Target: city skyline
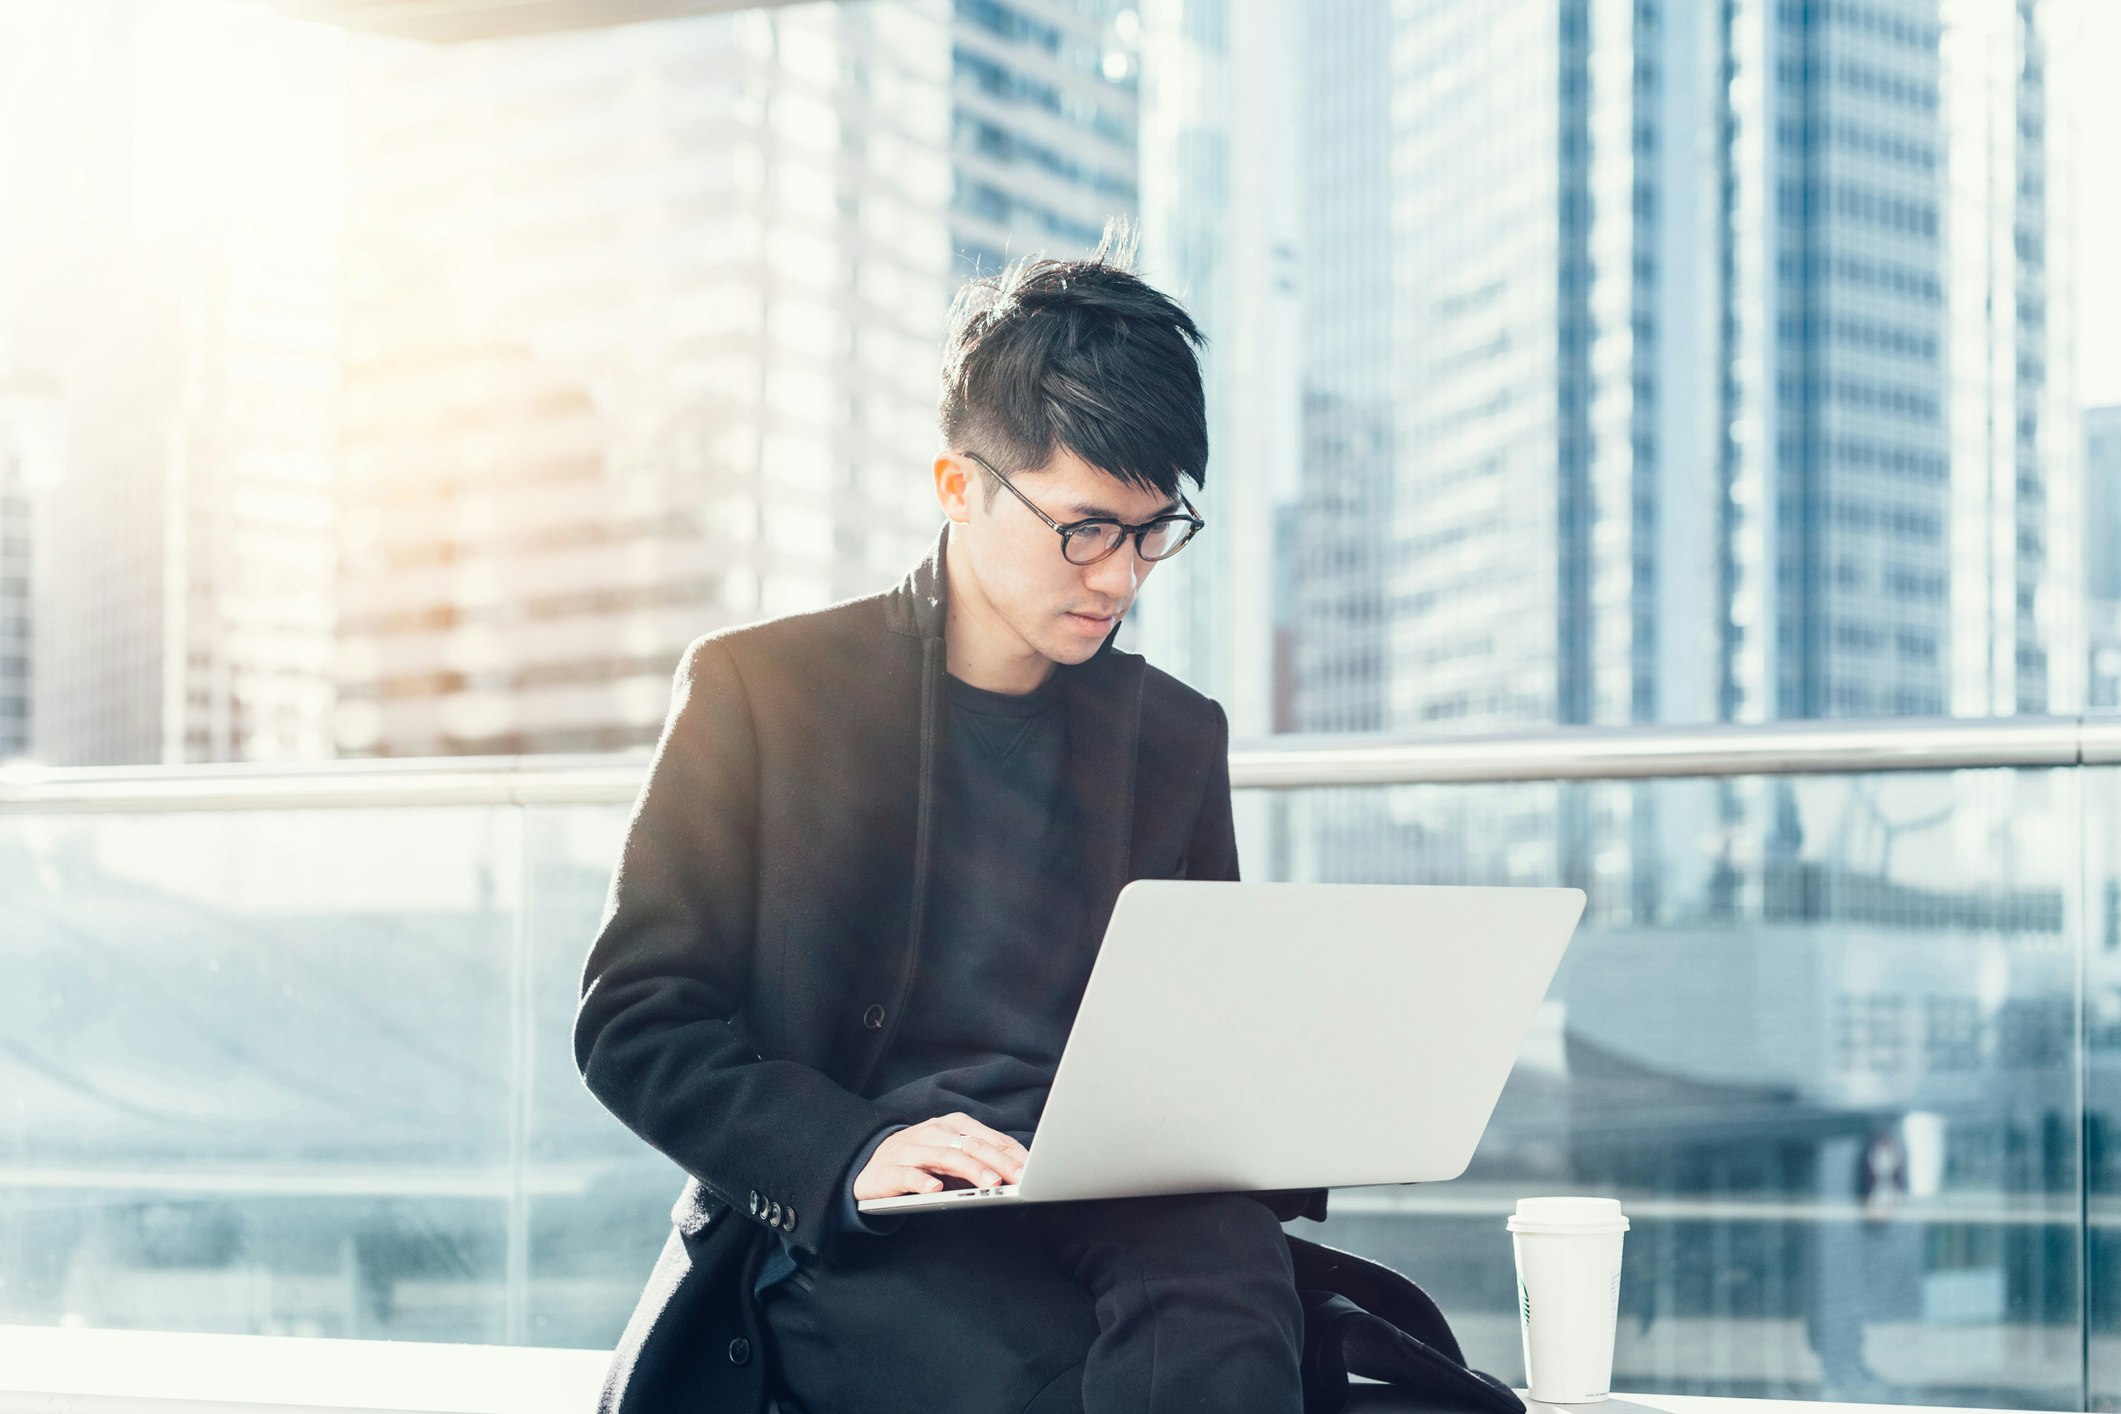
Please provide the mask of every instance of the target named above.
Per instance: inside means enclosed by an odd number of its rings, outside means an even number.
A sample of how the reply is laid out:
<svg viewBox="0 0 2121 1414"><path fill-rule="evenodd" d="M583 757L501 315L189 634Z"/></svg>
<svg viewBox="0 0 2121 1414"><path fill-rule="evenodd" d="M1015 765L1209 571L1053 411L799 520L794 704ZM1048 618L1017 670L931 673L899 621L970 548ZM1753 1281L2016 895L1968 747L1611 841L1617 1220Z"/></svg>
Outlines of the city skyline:
<svg viewBox="0 0 2121 1414"><path fill-rule="evenodd" d="M2113 205L2112 181L2067 166L2086 57L2046 36L2121 42L2121 26L2068 1L1739 6L1728 30L1690 6L1431 6L1398 26L1377 0L1288 9L1256 0L1128 6L1109 0L810 5L454 45L350 35L219 0L190 0L139 20L127 6L23 7L7 22L63 60L15 91L77 114L73 152L0 138L0 171L54 193L69 157L90 171L78 193L0 237L0 380L49 389L42 491L4 491L42 533L0 532L0 586L44 631L0 668L37 732L0 748L55 764L636 748L652 739L678 648L700 631L877 588L931 536L932 352L955 284L1026 251L1080 255L1112 214L1141 221L1144 275L1189 304L1209 332L1212 531L1145 594L1121 641L1226 702L1237 734L2070 710L2087 701L2101 620L2071 538L2086 471L2068 390L2116 378L2111 327L2070 301L2088 221ZM303 108L271 140L210 159L211 138L307 84ZM1543 384L1483 347L1563 340ZM1811 137L1774 127L1774 107L1815 91L1826 115ZM1539 72L1584 76L1551 110L1518 101ZM524 480L559 446L575 448L574 491ZM160 118L211 80L230 92L181 125ZM281 89L244 78L287 45ZM1726 124L1721 147L1656 140ZM1820 61L1817 79L1746 70ZM1476 131L1465 117L1516 94Z"/></svg>
<svg viewBox="0 0 2121 1414"><path fill-rule="evenodd" d="M1355 305L1339 316L1351 330L1386 328L1356 371L1390 367L1390 396L1371 396L1373 438L1394 450L1361 473L1315 461L1316 496L1339 495L1393 521L1385 546L1314 568L1312 595L1353 602L1386 625L1364 664L1338 666L1318 703L1298 680L1298 720L1354 715L1397 729L2071 711L2081 704L2075 413L2047 373L2067 371L2069 311L2046 298L2048 271L2068 271L2046 221L2049 98L2043 76L2053 8L1964 5L1943 25L1913 4L1755 7L1723 21L1699 6L1636 6L1617 27L1596 4L1429 5L1383 45L1352 53L1334 78L1391 120L1390 226L1325 225L1336 192L1316 193L1312 262L1337 271L1362 258L1394 294L1386 314ZM1347 704L1351 676L1373 700Z"/></svg>
<svg viewBox="0 0 2121 1414"><path fill-rule="evenodd" d="M795 611L859 592L925 543L926 522L914 482L894 474L889 452L920 435L919 352L940 337L938 302L947 285L947 48L932 18L910 9L811 8L454 46L386 39L352 44L348 249L358 255L343 308L348 344L340 469L342 519L338 750L347 755L510 754L617 750L651 744L664 717L672 664L703 627Z"/></svg>
<svg viewBox="0 0 2121 1414"><path fill-rule="evenodd" d="M849 0L709 12L716 0L0 0L0 773L17 797L0 833L0 955L31 984L2 990L0 1317L17 1324L610 1349L667 1234L678 1168L585 1090L573 1046L587 944L603 925L682 648L702 633L887 587L932 540L935 372L951 295L1021 254L1084 254L1116 214L1139 221L1142 271L1207 329L1208 531L1145 590L1120 642L1223 701L1233 727L1237 853L1247 882L1581 887L1581 922L1467 1173L1449 1184L1340 1190L1320 1241L1394 1264L1435 1295L1475 1363L1503 1372L1522 1350L1503 1219L1522 1191L1606 1193L1633 1213L1615 1359L1630 1388L2002 1409L2114 1404L2121 1381L2113 1210L2121 1186L2121 772L2098 760L2112 724L1869 721L1880 713L2101 713L2121 708L2121 316L2116 189L2095 139L2120 125L2121 4L2037 0ZM487 35L438 43L368 29L425 15ZM1757 733L1718 725L1810 716L1841 722ZM1287 938L1314 966L1335 940Z"/></svg>

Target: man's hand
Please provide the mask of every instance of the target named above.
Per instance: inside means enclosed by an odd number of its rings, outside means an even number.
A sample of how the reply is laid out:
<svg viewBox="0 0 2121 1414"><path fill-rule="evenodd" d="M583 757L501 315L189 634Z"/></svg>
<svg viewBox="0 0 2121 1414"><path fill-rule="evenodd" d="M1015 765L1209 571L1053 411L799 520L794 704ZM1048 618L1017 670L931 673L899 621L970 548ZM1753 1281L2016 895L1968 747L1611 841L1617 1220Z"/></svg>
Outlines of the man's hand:
<svg viewBox="0 0 2121 1414"><path fill-rule="evenodd" d="M939 1191L945 1187L945 1177L963 1178L969 1186L988 1187L1020 1181L1028 1153L1022 1144L962 1113L953 1113L900 1130L884 1139L854 1182L853 1193L857 1201Z"/></svg>

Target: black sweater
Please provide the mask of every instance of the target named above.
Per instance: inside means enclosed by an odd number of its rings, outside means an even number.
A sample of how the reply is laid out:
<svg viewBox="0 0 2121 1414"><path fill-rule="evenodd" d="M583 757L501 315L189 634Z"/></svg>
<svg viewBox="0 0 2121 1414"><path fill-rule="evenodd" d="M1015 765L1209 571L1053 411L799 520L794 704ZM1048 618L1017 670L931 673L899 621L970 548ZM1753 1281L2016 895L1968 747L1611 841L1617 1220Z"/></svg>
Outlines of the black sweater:
<svg viewBox="0 0 2121 1414"><path fill-rule="evenodd" d="M1069 801L1067 724L1053 677L1031 693L1011 696L974 687L952 676L946 680L950 699L938 809L935 866L919 977L894 1044L873 1078L873 1098L903 1122L913 1123L958 1110L1029 1145L1096 954L1087 932L1075 823Z"/></svg>
<svg viewBox="0 0 2121 1414"><path fill-rule="evenodd" d="M878 1067L868 1095L896 1117L856 1156L836 1224L878 1234L896 1226L897 1219L865 1219L854 1206L850 1185L878 1144L898 1128L959 1110L1029 1146L1088 978L1097 947L1088 932L1075 816L1069 788L1067 723L1056 676L1028 694L1002 695L949 676L933 874L919 976L894 1045ZM759 1290L793 1270L792 1254L761 1269Z"/></svg>

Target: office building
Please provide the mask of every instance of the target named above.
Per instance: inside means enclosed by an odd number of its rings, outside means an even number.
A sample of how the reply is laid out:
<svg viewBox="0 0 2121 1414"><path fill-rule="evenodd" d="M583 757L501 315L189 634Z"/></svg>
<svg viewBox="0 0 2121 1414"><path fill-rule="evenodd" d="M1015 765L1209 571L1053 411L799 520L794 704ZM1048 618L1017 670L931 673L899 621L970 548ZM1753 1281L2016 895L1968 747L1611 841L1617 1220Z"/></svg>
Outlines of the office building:
<svg viewBox="0 0 2121 1414"><path fill-rule="evenodd" d="M1294 497L1301 458L1302 291L1299 278L1301 97L1287 75L1302 9L1265 0L1201 0L1197 4L1144 6L1141 139L1144 276L1184 303L1210 339L1203 357L1211 452L1206 486L1195 502L1209 527L1185 552L1157 571L1126 631L1146 657L1222 702L1238 739L1264 735L1274 727L1276 695L1276 563L1284 554L1276 508Z"/></svg>
<svg viewBox="0 0 2121 1414"><path fill-rule="evenodd" d="M1573 3L1428 5L1386 24L1359 4L1309 9L1314 124L1390 130L1389 220L1351 150L1310 167L1307 403L1312 497L1380 512L1392 525L1384 559L1355 539L1315 550L1303 592L1320 617L1318 657L1298 687L1297 721L1422 729L2067 710L2081 699L2081 676L2050 666L2076 637L2075 462L2061 377L2066 319L2046 297L2060 275L2043 196L2053 178L2042 54L2052 6L1987 3L1833 3L1714 6ZM1390 368L1390 417L1353 445L1394 447L1374 490L1349 458L1347 377ZM1391 251L1390 334L1373 303L1321 299L1333 279L1376 289ZM1334 648L1375 615L1384 626L1355 649Z"/></svg>
<svg viewBox="0 0 2121 1414"><path fill-rule="evenodd" d="M951 32L951 193L949 219L953 283L972 274L992 274L1016 256L1041 250L1064 259L1096 248L1108 217L1135 214L1138 200L1138 97L1140 32L1138 16L1121 0L953 0Z"/></svg>
<svg viewBox="0 0 2121 1414"><path fill-rule="evenodd" d="M1828 717L2069 712L2083 702L2079 472L2068 402L2067 246L2049 236L2047 204L2070 170L2044 62L2057 7L1995 0L1878 4L1442 3L1395 11L1349 2L1306 7L1304 505L1325 511L1299 547L1295 722L1300 730L1445 731ZM1679 860L1719 876L1718 906L1748 910L1794 878L1777 792L1739 780L1706 797L1620 785L1580 791L1390 793L1302 802L1313 822L1289 830L1294 865L1330 876L1512 881L1559 875L1593 887L1592 922L1654 922L1701 883L1646 861Z"/></svg>
<svg viewBox="0 0 2121 1414"><path fill-rule="evenodd" d="M2050 53L2063 6L1948 0L1941 8L1940 157L1947 184L1941 233L1946 269L1947 435L1950 471L1950 607L1948 708L1954 716L2073 712L2085 702L2082 432L2079 412L2072 404L2075 301L2070 243L2058 238L2070 197L2072 125L2055 93Z"/></svg>
<svg viewBox="0 0 2121 1414"><path fill-rule="evenodd" d="M330 755L331 517L328 476L337 350L337 164L319 156L337 151L338 37L235 6L189 4L144 8L96 1L35 16L48 65L23 70L23 81L48 113L16 167L47 195L39 222L18 233L13 255L43 277L17 285L18 356L53 371L65 449L62 472L40 501L33 705L35 758L56 766L315 758Z"/></svg>
<svg viewBox="0 0 2121 1414"><path fill-rule="evenodd" d="M2086 409L2084 466L2085 500L2084 537L2086 601L2085 607L2089 644L2088 708L2110 710L2121 708L2121 405Z"/></svg>
<svg viewBox="0 0 2121 1414"><path fill-rule="evenodd" d="M1391 550L1397 426L1392 381L1392 299L1390 9L1371 0L1325 0L1307 15L1303 61L1303 209L1309 214L1304 234L1301 482L1283 552L1290 569L1293 656L1288 727L1301 732L1375 731L1387 726L1384 671L1389 620L1384 571Z"/></svg>
<svg viewBox="0 0 2121 1414"><path fill-rule="evenodd" d="M38 565L36 525L39 498L56 479L63 450L57 394L47 381L9 373L6 362L4 331L0 331L0 763L30 756L33 732L32 707L36 655L33 623Z"/></svg>
<svg viewBox="0 0 2121 1414"><path fill-rule="evenodd" d="M339 485L344 512L338 748L350 756L610 750L653 743L666 711L671 672L686 642L706 630L874 589L920 550L937 518L921 460L932 444L934 381L948 259L948 35L929 9L894 6L810 6L455 46L360 38L353 48L346 407Z"/></svg>
<svg viewBox="0 0 2121 1414"><path fill-rule="evenodd" d="M929 472L943 319L958 280L1030 250L1071 255L1095 244L1107 213L1132 208L1132 62L1110 5L958 3L955 7L816 5L456 46L363 39L355 47L348 347L338 745L345 755L595 751L647 746L659 733L677 655L701 631L872 591L901 574L940 525Z"/></svg>

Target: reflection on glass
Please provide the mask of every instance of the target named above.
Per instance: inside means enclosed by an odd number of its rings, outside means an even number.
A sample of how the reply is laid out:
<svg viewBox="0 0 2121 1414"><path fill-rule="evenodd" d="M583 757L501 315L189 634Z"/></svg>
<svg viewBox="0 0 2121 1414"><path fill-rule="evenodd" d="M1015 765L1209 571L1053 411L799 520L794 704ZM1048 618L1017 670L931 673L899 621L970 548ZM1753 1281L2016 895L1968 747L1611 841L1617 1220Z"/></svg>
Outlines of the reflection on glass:
<svg viewBox="0 0 2121 1414"><path fill-rule="evenodd" d="M519 816L505 809L385 809L362 811L0 817L0 1081L0 1321L460 1340L502 1339L511 1170L512 982L521 900Z"/></svg>
<svg viewBox="0 0 2121 1414"><path fill-rule="evenodd" d="M1475 1363L1506 1372L1520 1368L1505 1215L1517 1196L1579 1191L1620 1197L1631 1214L1614 1381L1624 1389L2075 1409L2081 1398L2077 1104L2078 780L2068 771L1970 773L1291 792L1270 804L1271 858L1282 877L1419 882L1576 883L1591 905L1469 1173L1452 1184L1339 1192L1326 1240L1386 1259L1428 1285L1451 1315Z"/></svg>
<svg viewBox="0 0 2121 1414"><path fill-rule="evenodd" d="M1340 1191L1329 1224L1294 1229L1392 1262L1436 1293L1478 1365L1518 1372L1505 1213L1517 1197L1552 1191L1613 1194L1632 1214L1615 1378L1623 1388L2035 1408L2079 1407L2088 1327L2095 1406L2116 1386L2112 1055L2121 1032L2113 771L1998 772L1248 792L1239 799L1252 878L1582 884L1593 902L1469 1173L1451 1184ZM12 816L1 821L0 1020L0 1321L610 1347L663 1242L681 1174L595 1104L573 1067L571 1015L628 810L608 805ZM2077 1044L2081 968L2090 1050ZM2082 1177L2090 1178L2091 1228L2079 1223Z"/></svg>
<svg viewBox="0 0 2121 1414"><path fill-rule="evenodd" d="M528 1344L607 1349L615 1344L670 1229L669 1212L685 1177L675 1165L621 1125L586 1089L574 1061L571 1033L583 966L597 927L629 813L625 806L532 808L526 819L532 988L528 1055L527 1164L530 1198L527 1310L522 1339Z"/></svg>
<svg viewBox="0 0 2121 1414"><path fill-rule="evenodd" d="M2084 1075L2083 1160L2087 1220L2084 1237L2088 1408L2097 1410L2121 1409L2121 1153L2116 1150L2121 1137L2121 769L2083 770L2084 827L2081 949L2084 956L2085 992L2082 1012Z"/></svg>

